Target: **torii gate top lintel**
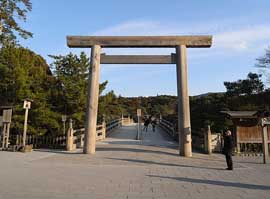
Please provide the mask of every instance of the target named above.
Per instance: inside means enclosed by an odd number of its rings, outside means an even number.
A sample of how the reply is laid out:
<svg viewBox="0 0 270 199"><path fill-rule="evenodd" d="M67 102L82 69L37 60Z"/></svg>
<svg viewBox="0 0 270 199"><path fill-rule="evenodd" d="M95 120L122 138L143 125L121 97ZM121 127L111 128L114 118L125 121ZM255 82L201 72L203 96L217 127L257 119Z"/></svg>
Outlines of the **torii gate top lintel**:
<svg viewBox="0 0 270 199"><path fill-rule="evenodd" d="M102 47L115 48L127 48L138 47L136 48L145 47L153 47L172 48L180 45L184 45L188 48L206 48L211 47L212 43L212 36L206 35L194 35L190 36L67 36L67 43L68 47L77 48L88 48L93 46L98 45Z"/></svg>

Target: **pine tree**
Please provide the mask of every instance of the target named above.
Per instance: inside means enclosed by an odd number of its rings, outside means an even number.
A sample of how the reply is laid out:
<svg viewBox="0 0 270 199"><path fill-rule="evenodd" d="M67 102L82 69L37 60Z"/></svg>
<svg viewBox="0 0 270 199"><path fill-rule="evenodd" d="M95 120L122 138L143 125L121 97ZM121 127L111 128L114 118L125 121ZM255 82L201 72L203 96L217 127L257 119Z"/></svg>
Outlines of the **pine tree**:
<svg viewBox="0 0 270 199"><path fill-rule="evenodd" d="M19 20L26 21L26 14L32 10L32 5L30 1L31 0L1 0L0 3L0 46L2 46L6 44L16 44L17 40L16 36L17 34L21 37L25 39L32 37L32 33L26 30L19 26L18 21Z"/></svg>

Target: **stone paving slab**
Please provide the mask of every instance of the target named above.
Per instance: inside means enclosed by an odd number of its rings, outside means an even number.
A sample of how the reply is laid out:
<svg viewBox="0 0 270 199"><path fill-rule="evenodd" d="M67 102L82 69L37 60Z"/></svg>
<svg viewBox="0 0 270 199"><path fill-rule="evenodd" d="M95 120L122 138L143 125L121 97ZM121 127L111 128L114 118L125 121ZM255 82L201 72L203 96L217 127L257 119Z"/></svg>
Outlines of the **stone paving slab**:
<svg viewBox="0 0 270 199"><path fill-rule="evenodd" d="M192 158L186 158L178 156L177 144L173 142L161 131L148 133L144 141L138 141L134 140L136 132L135 126L129 126L114 132L107 140L97 143L97 153L93 156L82 154L80 149L72 153L61 151L55 151L41 150L30 153L24 153L0 152L0 199L47 198L67 199L72 198L126 198L191 198L218 198L270 198L270 165L261 164L262 157L234 157L235 171L230 171L224 170L225 166L225 161L222 155L214 154L210 156L198 153L194 153Z"/></svg>

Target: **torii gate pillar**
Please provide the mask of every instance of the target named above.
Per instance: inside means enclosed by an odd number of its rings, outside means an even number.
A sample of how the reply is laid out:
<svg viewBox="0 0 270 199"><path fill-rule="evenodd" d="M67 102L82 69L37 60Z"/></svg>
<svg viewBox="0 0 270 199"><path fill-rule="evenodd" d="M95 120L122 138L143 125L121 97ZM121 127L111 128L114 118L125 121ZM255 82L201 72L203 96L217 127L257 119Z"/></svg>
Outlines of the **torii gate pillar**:
<svg viewBox="0 0 270 199"><path fill-rule="evenodd" d="M91 61L89 70L88 89L87 103L85 131L84 146L83 152L86 154L93 154L95 153L96 145L96 132L97 114L98 108L99 88L100 66L100 56L101 48L99 45L95 45L91 47Z"/></svg>
<svg viewBox="0 0 270 199"><path fill-rule="evenodd" d="M176 47L176 67L177 77L178 107L178 123L179 145L180 143L179 149L179 153L181 156L190 157L192 156L191 134L190 115L189 99L188 90L187 69L187 65L186 46L184 45L180 45Z"/></svg>

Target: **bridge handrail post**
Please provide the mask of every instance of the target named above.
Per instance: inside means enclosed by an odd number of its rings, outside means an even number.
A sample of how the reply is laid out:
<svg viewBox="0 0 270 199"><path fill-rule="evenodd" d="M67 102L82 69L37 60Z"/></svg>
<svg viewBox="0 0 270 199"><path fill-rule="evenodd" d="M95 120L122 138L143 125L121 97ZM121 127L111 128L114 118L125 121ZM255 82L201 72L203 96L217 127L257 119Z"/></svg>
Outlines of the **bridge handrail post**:
<svg viewBox="0 0 270 199"><path fill-rule="evenodd" d="M74 144L74 132L73 125L72 121L73 122L71 118L69 121L69 128L67 132L66 141L66 149L67 151L71 151L77 148L76 147Z"/></svg>
<svg viewBox="0 0 270 199"><path fill-rule="evenodd" d="M169 134L173 137L175 136L175 129L174 125L170 122L166 120L161 117L160 119L160 123L159 123L161 127L162 128Z"/></svg>
<svg viewBox="0 0 270 199"><path fill-rule="evenodd" d="M212 137L210 125L208 125L206 130L205 128L204 131L204 145L205 151L207 154L211 154L212 152L212 145L211 147L212 143Z"/></svg>
<svg viewBox="0 0 270 199"><path fill-rule="evenodd" d="M104 140L106 137L106 122L105 117L103 117L102 126L102 136Z"/></svg>

